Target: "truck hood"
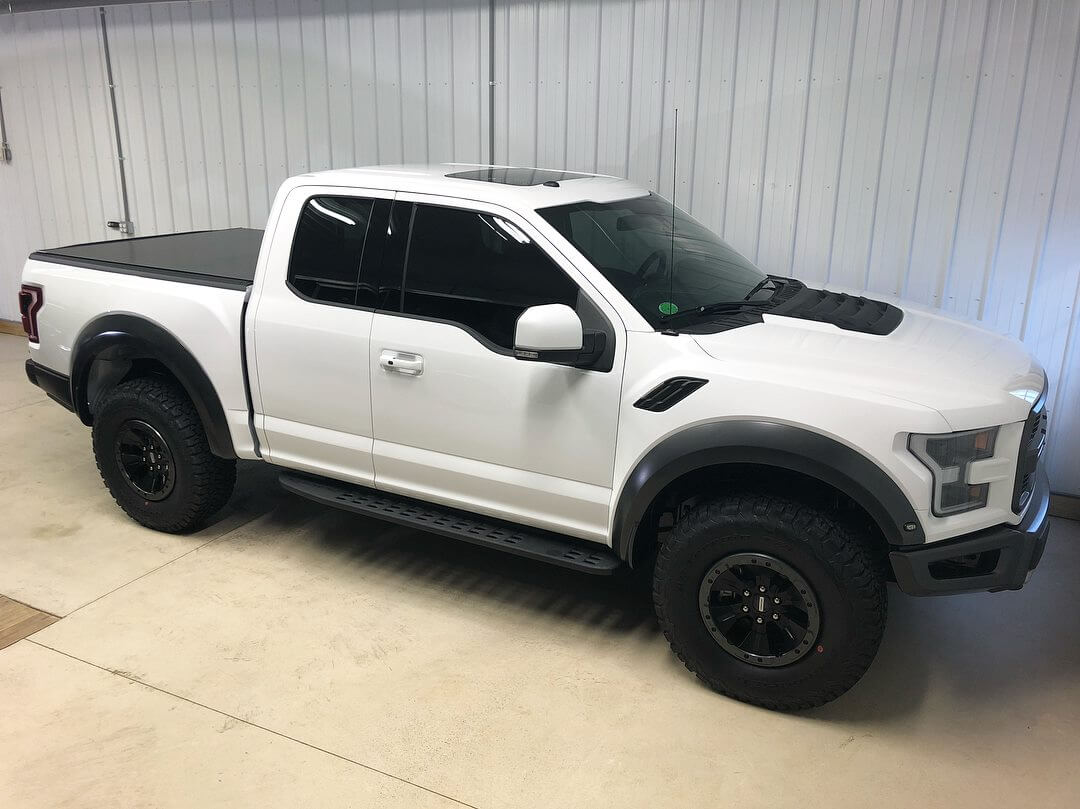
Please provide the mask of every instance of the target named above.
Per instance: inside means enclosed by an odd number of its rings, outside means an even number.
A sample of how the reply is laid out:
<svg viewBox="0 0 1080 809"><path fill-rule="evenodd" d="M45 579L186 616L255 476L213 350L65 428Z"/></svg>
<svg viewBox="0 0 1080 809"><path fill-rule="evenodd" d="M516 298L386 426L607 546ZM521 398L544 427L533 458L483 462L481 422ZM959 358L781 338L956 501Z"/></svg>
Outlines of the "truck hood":
<svg viewBox="0 0 1080 809"><path fill-rule="evenodd" d="M694 335L701 349L716 359L764 366L768 371L805 385L843 391L867 391L913 402L938 411L955 431L1024 420L1045 383L1042 369L1020 342L988 331L974 324L905 302L889 300L903 310L903 320L889 335L879 335L850 331L832 324L764 313L762 323L713 334Z"/></svg>

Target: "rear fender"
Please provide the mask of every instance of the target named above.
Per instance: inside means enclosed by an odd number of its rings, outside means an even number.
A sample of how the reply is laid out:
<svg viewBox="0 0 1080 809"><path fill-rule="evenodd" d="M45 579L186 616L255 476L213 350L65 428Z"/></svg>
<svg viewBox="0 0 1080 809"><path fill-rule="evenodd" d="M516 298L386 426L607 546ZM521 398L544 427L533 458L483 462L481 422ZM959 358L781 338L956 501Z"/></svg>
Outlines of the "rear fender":
<svg viewBox="0 0 1080 809"><path fill-rule="evenodd" d="M117 370L98 372L94 379L95 388L103 385L107 388L117 383L132 362L143 359L156 361L166 368L191 398L205 430L211 451L222 459L236 457L224 410L218 395L205 371L197 360L175 335L147 319L132 314L108 314L91 321L79 334L73 350L71 372L72 402L81 421L88 426L93 423L92 402L88 399L95 360L102 359L118 363Z"/></svg>

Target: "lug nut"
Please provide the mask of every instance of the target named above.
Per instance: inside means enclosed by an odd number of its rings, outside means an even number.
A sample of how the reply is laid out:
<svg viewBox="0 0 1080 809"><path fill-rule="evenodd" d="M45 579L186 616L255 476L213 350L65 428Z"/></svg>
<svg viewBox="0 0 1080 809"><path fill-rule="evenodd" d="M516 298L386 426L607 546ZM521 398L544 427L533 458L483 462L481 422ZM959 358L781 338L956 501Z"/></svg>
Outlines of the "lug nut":
<svg viewBox="0 0 1080 809"><path fill-rule="evenodd" d="M766 587L764 586L759 586L759 592L763 593L766 592Z"/></svg>
<svg viewBox="0 0 1080 809"><path fill-rule="evenodd" d="M756 620L759 624L763 623L763 618L759 616Z"/></svg>
<svg viewBox="0 0 1080 809"><path fill-rule="evenodd" d="M743 593L744 597L749 597L750 595L750 591L748 590L744 590Z"/></svg>
<svg viewBox="0 0 1080 809"><path fill-rule="evenodd" d="M744 612L748 612L749 611L749 607L745 605L742 608L743 613Z"/></svg>
<svg viewBox="0 0 1080 809"><path fill-rule="evenodd" d="M772 619L774 620L778 620L779 618L779 614L777 613L773 613L772 615Z"/></svg>
<svg viewBox="0 0 1080 809"><path fill-rule="evenodd" d="M773 602L778 605L781 603L781 599L778 597L774 597Z"/></svg>

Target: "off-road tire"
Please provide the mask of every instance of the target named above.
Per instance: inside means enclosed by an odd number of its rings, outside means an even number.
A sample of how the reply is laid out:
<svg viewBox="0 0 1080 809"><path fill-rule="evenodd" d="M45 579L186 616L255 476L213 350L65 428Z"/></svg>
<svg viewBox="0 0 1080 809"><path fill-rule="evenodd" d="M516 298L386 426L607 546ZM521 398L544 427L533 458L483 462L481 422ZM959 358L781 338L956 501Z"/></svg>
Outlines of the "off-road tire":
<svg viewBox="0 0 1080 809"><path fill-rule="evenodd" d="M817 707L840 697L860 679L874 659L884 632L887 608L885 577L882 565L864 539L823 509L780 496L751 492L721 497L698 504L681 519L658 552L653 584L653 597L659 623L673 650L689 670L718 693L774 710L796 710ZM793 567L816 592L820 610L820 630L811 650L790 664L768 668L744 662L720 646L706 626L699 608L699 590L707 572L723 558L734 553L767 554Z"/></svg>
<svg viewBox="0 0 1080 809"><path fill-rule="evenodd" d="M235 460L222 459L211 452L203 425L191 400L176 383L160 377L141 377L121 383L104 394L96 403L92 439L97 466L106 486L119 506L132 518L143 525L163 532L183 533L198 529L227 502L232 493L236 477ZM126 479L117 460L115 445L121 427L133 419L151 425L164 440L173 460L174 482L167 496L157 501L145 499Z"/></svg>

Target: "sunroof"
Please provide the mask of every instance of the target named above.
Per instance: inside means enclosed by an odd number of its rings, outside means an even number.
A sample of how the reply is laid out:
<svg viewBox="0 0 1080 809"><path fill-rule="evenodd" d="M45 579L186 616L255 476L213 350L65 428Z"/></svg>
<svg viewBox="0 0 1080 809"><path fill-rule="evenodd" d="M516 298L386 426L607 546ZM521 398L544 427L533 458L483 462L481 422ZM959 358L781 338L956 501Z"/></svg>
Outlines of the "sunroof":
<svg viewBox="0 0 1080 809"><path fill-rule="evenodd" d="M546 183L559 182L584 178L591 176L586 174L551 170L524 168L500 167L494 167L450 173L445 176L452 178L481 181L519 186L541 185Z"/></svg>

